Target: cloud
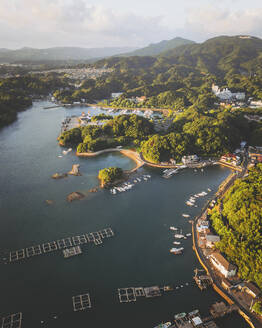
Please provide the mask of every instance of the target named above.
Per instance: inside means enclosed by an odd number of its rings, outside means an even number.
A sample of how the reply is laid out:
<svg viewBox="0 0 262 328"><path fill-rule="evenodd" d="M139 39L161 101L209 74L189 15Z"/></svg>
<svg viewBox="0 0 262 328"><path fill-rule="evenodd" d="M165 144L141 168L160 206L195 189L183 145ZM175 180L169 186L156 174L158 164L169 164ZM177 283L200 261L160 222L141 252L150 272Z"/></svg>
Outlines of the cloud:
<svg viewBox="0 0 262 328"><path fill-rule="evenodd" d="M262 37L262 22L261 18L262 14L262 8L251 9L247 10L240 10L234 11L226 9L210 7L205 7L196 9L190 9L188 13L185 26L188 33L195 37L205 39L217 35L234 35L245 34L257 36Z"/></svg>
<svg viewBox="0 0 262 328"><path fill-rule="evenodd" d="M130 12L121 12L98 5L89 5L86 1L82 0L1 0L0 5L0 26L4 27L0 31L0 38L5 41L8 34L10 46L15 46L23 42L23 45L39 47L39 46L56 45L78 45L90 47L99 46L133 46L142 45L148 42L148 40L159 40L171 34L170 29L161 25L162 17L143 17Z"/></svg>

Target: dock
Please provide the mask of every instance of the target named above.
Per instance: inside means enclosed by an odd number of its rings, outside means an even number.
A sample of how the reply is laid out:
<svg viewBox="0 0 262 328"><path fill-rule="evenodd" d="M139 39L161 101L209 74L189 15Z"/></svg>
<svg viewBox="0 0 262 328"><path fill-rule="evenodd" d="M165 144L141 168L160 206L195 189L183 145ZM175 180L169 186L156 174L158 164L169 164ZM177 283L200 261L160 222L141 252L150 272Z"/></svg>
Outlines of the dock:
<svg viewBox="0 0 262 328"><path fill-rule="evenodd" d="M81 250L80 246L75 246L73 247L64 249L63 252L64 258L68 258L74 256L82 254L82 250Z"/></svg>
<svg viewBox="0 0 262 328"><path fill-rule="evenodd" d="M73 307L74 311L82 311L86 309L90 309L91 307L91 302L89 293L86 294L85 294L74 296L72 297Z"/></svg>
<svg viewBox="0 0 262 328"><path fill-rule="evenodd" d="M213 282L212 278L208 275L199 275L198 273L205 270L194 269L195 274L193 278L195 281L197 285L201 291L206 289L210 286L211 286Z"/></svg>
<svg viewBox="0 0 262 328"><path fill-rule="evenodd" d="M22 318L22 313L20 312L18 313L12 314L2 318L1 328L21 328Z"/></svg>
<svg viewBox="0 0 262 328"><path fill-rule="evenodd" d="M103 239L113 237L115 234L111 227L110 227L97 231L66 238L61 239L54 241L44 243L40 245L31 246L24 249L20 249L15 251L9 251L9 262L14 262L39 255L69 248L82 245L89 243L93 243L95 245L99 245L103 244Z"/></svg>

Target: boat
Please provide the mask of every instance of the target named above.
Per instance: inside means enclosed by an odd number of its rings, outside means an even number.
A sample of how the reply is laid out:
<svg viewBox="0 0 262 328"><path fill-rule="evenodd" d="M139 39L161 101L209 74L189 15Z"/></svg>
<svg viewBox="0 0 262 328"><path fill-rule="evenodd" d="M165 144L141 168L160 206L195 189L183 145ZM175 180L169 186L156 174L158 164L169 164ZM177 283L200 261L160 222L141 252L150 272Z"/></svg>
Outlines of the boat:
<svg viewBox="0 0 262 328"><path fill-rule="evenodd" d="M212 191L210 188L206 189L210 192Z"/></svg>
<svg viewBox="0 0 262 328"><path fill-rule="evenodd" d="M180 313L174 316L175 319L181 319L186 317L186 313L182 312L184 313Z"/></svg>
<svg viewBox="0 0 262 328"><path fill-rule="evenodd" d="M169 178L174 174L178 172L178 169L170 169L164 173L163 176L165 178Z"/></svg>
<svg viewBox="0 0 262 328"><path fill-rule="evenodd" d="M178 245L182 244L180 243L182 242L174 241L173 244Z"/></svg>
<svg viewBox="0 0 262 328"><path fill-rule="evenodd" d="M188 214L184 214L183 212L182 216L186 218L189 218L191 216Z"/></svg>
<svg viewBox="0 0 262 328"><path fill-rule="evenodd" d="M192 202L188 201L186 201L186 204L189 206L193 206L194 204Z"/></svg>
<svg viewBox="0 0 262 328"><path fill-rule="evenodd" d="M179 255L183 253L181 252L185 249L182 247L178 248L172 248L170 249L170 253L177 255Z"/></svg>
<svg viewBox="0 0 262 328"><path fill-rule="evenodd" d="M174 237L178 239L181 239L185 237L183 234L175 234Z"/></svg>
<svg viewBox="0 0 262 328"><path fill-rule="evenodd" d="M63 156L62 155L58 155L58 158L62 158Z"/></svg>
<svg viewBox="0 0 262 328"><path fill-rule="evenodd" d="M155 327L153 328L167 328L171 326L173 324L170 322L165 322L167 323L162 323L158 325Z"/></svg>
<svg viewBox="0 0 262 328"><path fill-rule="evenodd" d="M173 286L168 285L163 287L164 291L172 291L173 290Z"/></svg>
<svg viewBox="0 0 262 328"><path fill-rule="evenodd" d="M187 233L186 236L189 237L191 236L191 233Z"/></svg>
<svg viewBox="0 0 262 328"><path fill-rule="evenodd" d="M176 231L178 230L179 229L173 226L170 226L170 230L175 231Z"/></svg>

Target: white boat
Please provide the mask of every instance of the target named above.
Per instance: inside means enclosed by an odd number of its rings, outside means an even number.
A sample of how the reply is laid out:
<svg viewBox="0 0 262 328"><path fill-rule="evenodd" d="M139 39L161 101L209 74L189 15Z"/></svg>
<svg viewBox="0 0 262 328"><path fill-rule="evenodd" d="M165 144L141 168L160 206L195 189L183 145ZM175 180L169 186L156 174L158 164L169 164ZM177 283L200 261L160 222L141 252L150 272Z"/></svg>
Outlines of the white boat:
<svg viewBox="0 0 262 328"><path fill-rule="evenodd" d="M180 243L182 242L174 241L173 244L178 245L182 244Z"/></svg>
<svg viewBox="0 0 262 328"><path fill-rule="evenodd" d="M176 254L182 254L182 251L185 249L182 247L178 248L172 248L170 249L170 253L178 255Z"/></svg>
<svg viewBox="0 0 262 328"><path fill-rule="evenodd" d="M63 156L62 155L58 155L58 158L62 158Z"/></svg>
<svg viewBox="0 0 262 328"><path fill-rule="evenodd" d="M174 237L178 239L181 239L185 237L183 234L175 234Z"/></svg>
<svg viewBox="0 0 262 328"><path fill-rule="evenodd" d="M189 206L193 206L194 204L192 202L188 201L185 203Z"/></svg>
<svg viewBox="0 0 262 328"><path fill-rule="evenodd" d="M173 226L170 226L170 230L175 231L176 231L178 230L179 229Z"/></svg>
<svg viewBox="0 0 262 328"><path fill-rule="evenodd" d="M163 176L164 178L168 178L172 176L172 175L177 173L178 171L178 169L170 169L164 173Z"/></svg>
<svg viewBox="0 0 262 328"><path fill-rule="evenodd" d="M210 192L212 191L210 188L206 189Z"/></svg>
<svg viewBox="0 0 262 328"><path fill-rule="evenodd" d="M188 214L184 214L183 212L182 216L186 218L189 218L191 216Z"/></svg>
<svg viewBox="0 0 262 328"><path fill-rule="evenodd" d="M191 233L187 233L186 236L189 237L191 236Z"/></svg>

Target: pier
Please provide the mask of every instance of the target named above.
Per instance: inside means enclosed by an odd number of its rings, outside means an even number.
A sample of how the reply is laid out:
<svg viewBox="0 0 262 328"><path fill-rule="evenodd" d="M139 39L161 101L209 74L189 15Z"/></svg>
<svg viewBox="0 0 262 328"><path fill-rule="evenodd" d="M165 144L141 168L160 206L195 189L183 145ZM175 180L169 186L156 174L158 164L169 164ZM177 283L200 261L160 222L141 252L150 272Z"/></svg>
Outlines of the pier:
<svg viewBox="0 0 262 328"><path fill-rule="evenodd" d="M1 328L21 328L22 318L22 314L20 311L19 313L13 314L10 315L2 318Z"/></svg>
<svg viewBox="0 0 262 328"><path fill-rule="evenodd" d="M86 309L90 309L91 307L91 305L90 296L88 292L87 294L85 294L74 296L72 297L73 307L74 311L81 311Z"/></svg>
<svg viewBox="0 0 262 328"><path fill-rule="evenodd" d="M69 249L72 247L77 246L89 243L93 243L95 245L100 245L103 243L103 239L113 237L114 233L111 227L109 227L98 231L61 239L54 241L48 242L41 245L37 245L14 251L9 252L9 262L14 262L39 255L52 252L63 249Z"/></svg>

